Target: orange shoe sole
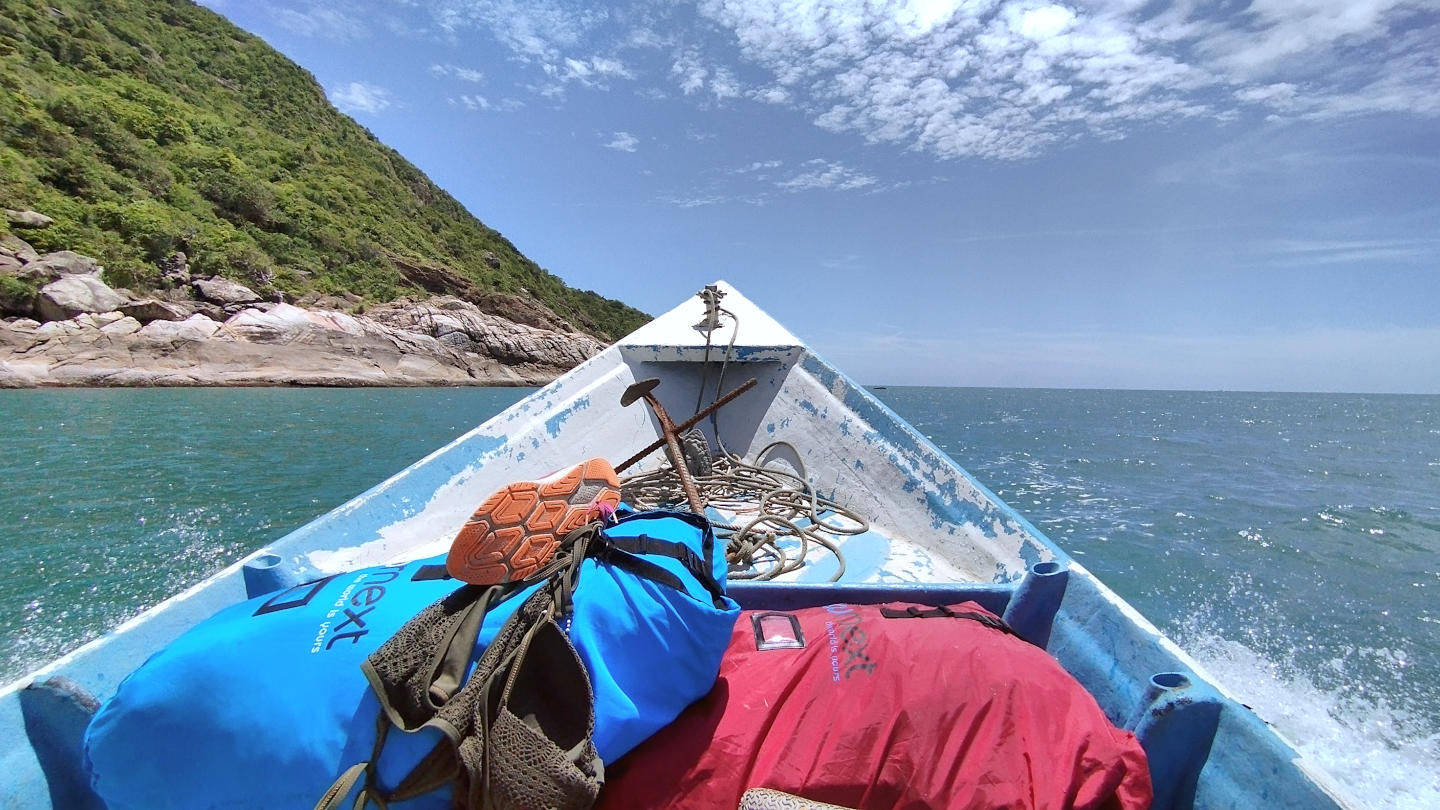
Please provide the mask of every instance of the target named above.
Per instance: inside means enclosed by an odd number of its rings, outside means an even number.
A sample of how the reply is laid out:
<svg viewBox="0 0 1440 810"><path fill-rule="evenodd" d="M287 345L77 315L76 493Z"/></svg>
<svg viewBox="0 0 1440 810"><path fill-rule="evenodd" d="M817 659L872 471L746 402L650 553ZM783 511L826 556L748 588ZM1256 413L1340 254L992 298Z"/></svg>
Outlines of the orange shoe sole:
<svg viewBox="0 0 1440 810"><path fill-rule="evenodd" d="M479 585L503 584L528 578L551 560L565 535L606 513L601 503L613 510L620 502L620 484L614 469L603 459L595 458L537 481L511 483L487 498L458 532L446 559L446 570L457 580Z"/></svg>

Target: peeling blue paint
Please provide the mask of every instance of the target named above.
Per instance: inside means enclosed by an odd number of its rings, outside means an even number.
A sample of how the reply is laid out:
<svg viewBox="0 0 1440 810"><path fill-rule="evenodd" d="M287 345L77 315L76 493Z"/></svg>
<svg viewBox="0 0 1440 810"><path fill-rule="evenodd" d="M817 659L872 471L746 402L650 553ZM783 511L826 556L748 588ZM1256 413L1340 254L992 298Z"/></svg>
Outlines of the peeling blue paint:
<svg viewBox="0 0 1440 810"><path fill-rule="evenodd" d="M571 404L546 420L545 424L548 435L552 438L558 438L563 425L575 412L590 408L590 396L582 396L576 398Z"/></svg>
<svg viewBox="0 0 1440 810"><path fill-rule="evenodd" d="M857 470L864 470L865 468L861 460L857 459L854 462L854 468Z"/></svg>
<svg viewBox="0 0 1440 810"><path fill-rule="evenodd" d="M818 415L819 410L813 403L808 400L801 400L796 404L803 410L812 415Z"/></svg>
<svg viewBox="0 0 1440 810"><path fill-rule="evenodd" d="M765 426L767 433L773 434L776 429L775 423L771 422Z"/></svg>
<svg viewBox="0 0 1440 810"><path fill-rule="evenodd" d="M1046 556L1043 549L1053 552L1058 558L1069 559L1052 541L950 459L930 442L917 434L896 414L867 391L856 385L836 369L808 350L802 355L799 366L868 424L880 426L893 425L899 429L887 432L870 431L863 437L867 444L874 445L882 442L899 452L890 454L890 461L900 470L911 468L914 461L948 472L956 472L972 485L983 502L960 497L953 479L947 480L948 489L940 499L927 494L927 501L933 501L932 514L948 522L973 525L991 538L997 535L996 526L1025 538L1021 545L1021 558ZM906 483L905 489L908 493L924 483L939 486L935 473L924 474L924 482ZM906 456L907 463L901 463L900 455Z"/></svg>

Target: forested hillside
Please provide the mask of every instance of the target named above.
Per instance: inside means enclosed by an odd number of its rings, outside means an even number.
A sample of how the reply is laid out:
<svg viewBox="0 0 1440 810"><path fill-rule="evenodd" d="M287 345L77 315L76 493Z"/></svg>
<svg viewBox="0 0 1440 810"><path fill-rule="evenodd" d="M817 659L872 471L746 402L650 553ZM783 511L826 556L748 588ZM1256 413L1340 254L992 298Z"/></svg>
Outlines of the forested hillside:
<svg viewBox="0 0 1440 810"><path fill-rule="evenodd" d="M315 78L258 39L189 0L0 0L0 207L36 210L55 219L54 226L25 235L40 251L68 249L98 257L112 285L143 291L159 284L159 267L181 252L197 274L225 275L263 292L355 294L370 302L446 291L515 321L549 327L555 316L602 338L616 338L644 322L646 315L617 301L569 288L464 209L409 162L331 106Z"/></svg>

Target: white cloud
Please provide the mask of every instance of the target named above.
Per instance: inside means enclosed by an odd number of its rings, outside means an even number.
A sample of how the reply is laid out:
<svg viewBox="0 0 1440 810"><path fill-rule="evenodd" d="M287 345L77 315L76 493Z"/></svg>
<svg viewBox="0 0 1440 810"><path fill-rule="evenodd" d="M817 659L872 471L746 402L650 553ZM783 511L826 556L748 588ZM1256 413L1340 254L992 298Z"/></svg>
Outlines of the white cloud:
<svg viewBox="0 0 1440 810"><path fill-rule="evenodd" d="M618 151L628 152L632 153L637 151L639 143L638 138L630 133L623 131L616 131L610 137L610 141L605 144L606 148Z"/></svg>
<svg viewBox="0 0 1440 810"><path fill-rule="evenodd" d="M784 104L791 101L792 96L785 88L775 87L756 89L749 94L752 99L766 103L775 105Z"/></svg>
<svg viewBox="0 0 1440 810"><path fill-rule="evenodd" d="M403 0L429 9L434 25L452 34L467 28L487 30L514 60L546 74L531 90L558 99L569 84L605 90L618 79L647 83L636 91L658 99L663 85L699 104L749 102L797 107L820 128L945 157L1022 159L1082 138L1118 139L1143 126L1194 118L1232 121L1247 115L1307 120L1389 113L1440 118L1440 61L1433 58L1440 32L1436 0L1257 0L1228 4L1178 0L697 0L698 24L690 5L654 0L597 5L567 0Z"/></svg>
<svg viewBox="0 0 1440 810"><path fill-rule="evenodd" d="M744 60L769 72L774 82L750 97L770 103L793 103L811 112L818 127L951 157L1024 158L1080 136L1122 137L1138 124L1201 116L1228 119L1257 106L1277 115L1317 118L1395 111L1440 116L1440 66L1433 57L1440 21L1417 10L1430 0L1257 0L1239 14L1189 0L1165 6L1131 0L1060 4L1041 0L930 1L877 3L862 0L752 0L699 0L702 14L733 32ZM689 51L672 70L686 94L701 90L715 69L705 54Z"/></svg>
<svg viewBox="0 0 1440 810"><path fill-rule="evenodd" d="M573 81L587 87L606 88L610 79L621 79L634 80L635 74L619 59L595 56L585 59L565 58L558 63L548 63L542 66L545 73L563 85Z"/></svg>
<svg viewBox="0 0 1440 810"><path fill-rule="evenodd" d="M476 83L484 82L484 73L478 70L449 64L432 64L429 69L430 74L440 79L452 76L465 82Z"/></svg>
<svg viewBox="0 0 1440 810"><path fill-rule="evenodd" d="M353 81L328 90L327 94L334 105L341 110L349 114L363 113L376 114L392 105L390 93L382 87L360 81Z"/></svg>
<svg viewBox="0 0 1440 810"><path fill-rule="evenodd" d="M834 163L820 159L814 159L803 164L803 170L787 179L776 184L782 190L793 192L813 190L830 190L847 191L873 186L878 182L878 178L853 170L839 163Z"/></svg>
<svg viewBox="0 0 1440 810"><path fill-rule="evenodd" d="M780 160L769 160L765 161L757 161L752 163L747 166L734 170L733 174L752 174L782 167L785 164Z"/></svg>
<svg viewBox="0 0 1440 810"><path fill-rule="evenodd" d="M428 4L439 27L451 33L473 27L487 29L503 45L521 57L551 63L561 60L563 52L580 44L590 30L606 21L611 14L607 9L588 6L578 6L553 0L433 0Z"/></svg>
<svg viewBox="0 0 1440 810"><path fill-rule="evenodd" d="M463 106L466 110L477 111L509 111L524 106L519 102L510 99L506 99L498 102L493 102L483 95L477 94L462 94L462 95L448 99L449 103L453 106Z"/></svg>
<svg viewBox="0 0 1440 810"><path fill-rule="evenodd" d="M270 8L274 21L285 29L302 36L343 41L363 39L369 35L368 27L353 14L323 5L315 5L304 11L291 8Z"/></svg>
<svg viewBox="0 0 1440 810"><path fill-rule="evenodd" d="M700 63L698 54L688 52L678 55L671 69L671 74L676 80L682 92L687 96L702 89L709 74L709 70Z"/></svg>

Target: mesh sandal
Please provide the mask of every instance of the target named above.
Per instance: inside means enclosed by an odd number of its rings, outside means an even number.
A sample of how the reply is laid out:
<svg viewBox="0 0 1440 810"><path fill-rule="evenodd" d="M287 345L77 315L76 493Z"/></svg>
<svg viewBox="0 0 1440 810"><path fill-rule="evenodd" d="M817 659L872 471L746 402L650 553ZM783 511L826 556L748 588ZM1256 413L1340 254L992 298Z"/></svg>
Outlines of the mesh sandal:
<svg viewBox="0 0 1440 810"><path fill-rule="evenodd" d="M552 558L562 539L572 530L613 513L620 501L620 484L614 469L604 459L594 458L539 480L512 483L488 497L459 531L448 554L445 566L450 575L466 583L489 586L522 580L537 572Z"/></svg>

